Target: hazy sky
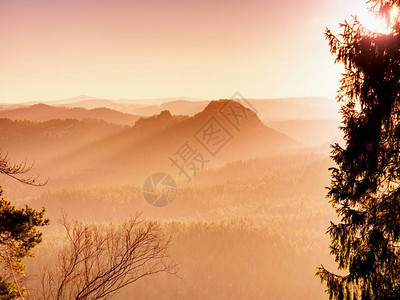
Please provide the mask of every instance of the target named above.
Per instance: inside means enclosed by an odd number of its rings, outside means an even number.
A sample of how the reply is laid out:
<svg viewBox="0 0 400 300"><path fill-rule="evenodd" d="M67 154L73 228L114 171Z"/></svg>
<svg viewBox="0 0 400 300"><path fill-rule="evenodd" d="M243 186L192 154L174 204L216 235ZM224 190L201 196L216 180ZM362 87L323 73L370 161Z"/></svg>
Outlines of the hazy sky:
<svg viewBox="0 0 400 300"><path fill-rule="evenodd" d="M83 94L107 98L149 98L182 96L209 99L228 98L236 91L249 98L300 96L326 96L333 97L338 87L338 75L341 69L333 64L333 59L323 35L325 27L335 27L338 22L362 11L364 0L147 0L143 1L129 0L0 0L0 102L14 102L36 100L54 100Z"/></svg>

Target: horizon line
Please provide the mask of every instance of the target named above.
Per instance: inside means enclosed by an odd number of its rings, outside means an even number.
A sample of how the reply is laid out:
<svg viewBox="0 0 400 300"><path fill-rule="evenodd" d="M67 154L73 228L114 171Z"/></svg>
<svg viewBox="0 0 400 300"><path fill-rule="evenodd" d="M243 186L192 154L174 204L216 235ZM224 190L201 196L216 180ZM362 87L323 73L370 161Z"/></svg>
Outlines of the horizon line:
<svg viewBox="0 0 400 300"><path fill-rule="evenodd" d="M82 101L99 100L103 100L113 102L124 101L149 101L166 100L166 102L173 101L177 101L181 100L194 102L199 101L213 101L227 99L233 99L231 98L214 98L210 99L200 98L193 98L185 96L174 97L136 98L129 98L95 97L84 94L80 95L69 97L45 100L38 100L20 101L16 100L10 101L0 101L0 104L4 105L27 104L34 104L50 102L58 102L76 99L80 102ZM319 95L312 95L308 96L292 96L270 97L244 97L244 99L259 100L272 100L295 99L325 98L331 100L336 100L336 96L332 97ZM78 100L77 98L88 98L86 99Z"/></svg>

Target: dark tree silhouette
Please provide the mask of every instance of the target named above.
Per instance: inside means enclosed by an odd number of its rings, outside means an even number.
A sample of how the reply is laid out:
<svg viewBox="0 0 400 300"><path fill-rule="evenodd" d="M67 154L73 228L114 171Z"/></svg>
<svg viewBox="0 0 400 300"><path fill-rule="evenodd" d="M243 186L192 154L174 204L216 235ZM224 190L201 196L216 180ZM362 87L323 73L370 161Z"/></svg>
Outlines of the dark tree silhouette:
<svg viewBox="0 0 400 300"><path fill-rule="evenodd" d="M332 53L336 55L336 62L343 64L345 68L338 97L342 104L343 127L345 146L333 145L332 156L338 167L331 168L332 180L328 196L340 219L338 224L331 223L328 232L331 237L331 252L335 257L339 269L346 271L346 275L338 275L328 271L322 265L316 274L327 284L327 291L332 299L400 299L400 28L396 18L390 34L380 34L366 30L355 17L352 22L342 23L343 33L337 38L328 29L326 33ZM373 10L387 18L393 6L400 4L400 0L382 1L373 0L368 2Z"/></svg>

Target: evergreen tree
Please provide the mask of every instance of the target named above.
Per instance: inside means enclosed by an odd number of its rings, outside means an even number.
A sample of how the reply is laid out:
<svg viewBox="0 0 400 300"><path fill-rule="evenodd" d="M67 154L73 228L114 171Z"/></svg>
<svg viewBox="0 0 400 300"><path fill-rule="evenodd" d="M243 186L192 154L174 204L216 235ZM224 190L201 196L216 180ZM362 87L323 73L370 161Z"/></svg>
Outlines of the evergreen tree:
<svg viewBox="0 0 400 300"><path fill-rule="evenodd" d="M338 166L331 168L332 179L328 194L331 204L335 208L339 218L338 224L331 223L328 232L331 238L331 252L335 257L339 269L346 271L346 275L338 275L328 271L322 265L316 274L327 284L327 291L332 299L400 299L400 28L396 17L395 22L391 23L391 33L382 34L369 31L355 18L350 22L341 23L343 33L337 38L327 29L326 34L332 52L336 57L336 63L342 63L345 68L338 97L342 104L343 129L345 146L333 145L332 157ZM369 2L371 9L385 17L389 20L395 6L400 5L400 0L381 1L373 0Z"/></svg>
<svg viewBox="0 0 400 300"><path fill-rule="evenodd" d="M3 191L0 186L0 299L23 299L26 289L20 285L20 278L26 269L22 259L28 256L33 256L32 248L42 241L42 233L38 231L37 227L45 226L49 224L49 219L44 218L44 207L40 212L26 205L25 208L17 208L8 201L3 198ZM35 186L44 186L47 182L38 182L38 177L26 177L25 175L32 169L33 165L26 165L26 162L16 164L12 163L7 155L3 155L0 150L0 173L8 176L24 184Z"/></svg>
<svg viewBox="0 0 400 300"><path fill-rule="evenodd" d="M20 275L24 273L25 266L22 260L25 257L33 255L32 248L42 241L42 233L37 230L37 227L48 225L49 220L44 217L44 209L38 211L27 206L24 208L17 208L2 197L3 191L0 186L0 264L1 268L0 281L0 299L16 299L23 298L26 289L20 286L19 279Z"/></svg>

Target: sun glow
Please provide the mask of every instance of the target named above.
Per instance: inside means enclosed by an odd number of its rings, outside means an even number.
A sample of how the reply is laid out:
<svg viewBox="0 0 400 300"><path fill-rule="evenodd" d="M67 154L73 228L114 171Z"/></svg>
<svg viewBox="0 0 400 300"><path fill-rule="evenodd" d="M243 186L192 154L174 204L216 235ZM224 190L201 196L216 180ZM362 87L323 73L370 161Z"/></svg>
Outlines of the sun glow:
<svg viewBox="0 0 400 300"><path fill-rule="evenodd" d="M366 10L362 13L358 14L357 16L361 24L367 29L374 32L385 34L392 32L394 26L399 19L399 9L396 5L388 12L388 21L382 16L376 13L372 13Z"/></svg>

